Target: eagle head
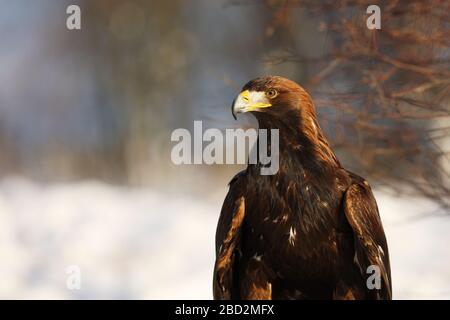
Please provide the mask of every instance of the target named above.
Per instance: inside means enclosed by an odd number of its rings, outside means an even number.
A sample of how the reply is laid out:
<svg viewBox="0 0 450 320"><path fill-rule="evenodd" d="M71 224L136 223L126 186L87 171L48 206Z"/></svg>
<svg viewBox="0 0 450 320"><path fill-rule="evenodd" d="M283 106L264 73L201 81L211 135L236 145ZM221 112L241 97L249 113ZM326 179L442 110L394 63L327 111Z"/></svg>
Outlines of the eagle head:
<svg viewBox="0 0 450 320"><path fill-rule="evenodd" d="M232 113L235 119L238 113L243 113L250 112L256 117L260 124L291 124L297 126L301 124L293 121L302 120L315 121L315 110L310 96L303 88L294 81L278 76L267 76L254 79L245 84L242 90L233 102L232 107Z"/></svg>
<svg viewBox="0 0 450 320"><path fill-rule="evenodd" d="M300 85L293 81L279 76L267 76L254 79L245 84L238 96L234 100L232 106L232 113L235 118L238 113L244 113L249 112L253 114L258 121L260 128L271 129L279 129L280 135L283 145L304 150L316 158L322 159L331 163L336 164L337 160L329 146L328 142L321 129L318 122L314 105L310 96Z"/></svg>

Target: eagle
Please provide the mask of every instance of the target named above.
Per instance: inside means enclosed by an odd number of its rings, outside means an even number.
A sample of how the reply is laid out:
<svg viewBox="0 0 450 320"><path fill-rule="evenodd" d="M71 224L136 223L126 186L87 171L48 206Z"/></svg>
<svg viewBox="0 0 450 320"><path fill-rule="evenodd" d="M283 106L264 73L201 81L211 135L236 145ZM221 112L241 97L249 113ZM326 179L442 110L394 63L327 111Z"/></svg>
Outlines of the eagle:
<svg viewBox="0 0 450 320"><path fill-rule="evenodd" d="M255 79L247 83L232 104L232 115L249 112L255 116L261 129L279 129L279 169L274 175L260 175L261 163L248 164L247 168L232 179L220 214L216 232L216 256L213 279L213 299L269 300L274 299L329 299L346 300L361 299L390 300L392 296L391 275L388 248L376 201L369 185L365 179L343 168L331 148L317 120L315 107L309 94L295 82L279 76L268 76ZM369 277L377 276L378 285L371 285Z"/></svg>

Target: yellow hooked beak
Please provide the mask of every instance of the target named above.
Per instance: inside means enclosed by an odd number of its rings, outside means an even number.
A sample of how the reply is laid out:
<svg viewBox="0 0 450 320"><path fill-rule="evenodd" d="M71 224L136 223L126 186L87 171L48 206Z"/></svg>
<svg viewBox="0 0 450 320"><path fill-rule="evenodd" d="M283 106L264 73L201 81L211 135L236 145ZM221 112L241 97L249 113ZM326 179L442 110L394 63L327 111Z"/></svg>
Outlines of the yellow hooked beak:
<svg viewBox="0 0 450 320"><path fill-rule="evenodd" d="M253 91L245 90L240 93L237 98L233 101L232 108L232 113L235 120L237 113L242 113L254 111L258 111L263 108L271 107L272 105L267 98L265 92L261 91Z"/></svg>

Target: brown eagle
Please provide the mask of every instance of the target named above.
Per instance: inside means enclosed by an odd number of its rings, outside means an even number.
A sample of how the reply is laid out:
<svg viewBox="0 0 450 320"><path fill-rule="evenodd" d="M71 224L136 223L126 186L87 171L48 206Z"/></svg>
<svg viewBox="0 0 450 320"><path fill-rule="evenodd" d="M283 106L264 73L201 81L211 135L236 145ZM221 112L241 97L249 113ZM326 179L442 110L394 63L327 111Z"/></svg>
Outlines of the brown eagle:
<svg viewBox="0 0 450 320"><path fill-rule="evenodd" d="M269 76L255 79L247 83L233 103L232 110L234 117L237 113L250 112L258 119L260 129L279 129L279 171L273 175L260 175L261 163L251 164L232 179L221 211L216 233L216 260L214 269L213 288L215 299L391 299L391 276L387 243L375 199L367 181L343 168L330 147L318 123L314 105L308 93L295 82L278 76ZM371 275L378 277L378 286L370 286L368 280Z"/></svg>

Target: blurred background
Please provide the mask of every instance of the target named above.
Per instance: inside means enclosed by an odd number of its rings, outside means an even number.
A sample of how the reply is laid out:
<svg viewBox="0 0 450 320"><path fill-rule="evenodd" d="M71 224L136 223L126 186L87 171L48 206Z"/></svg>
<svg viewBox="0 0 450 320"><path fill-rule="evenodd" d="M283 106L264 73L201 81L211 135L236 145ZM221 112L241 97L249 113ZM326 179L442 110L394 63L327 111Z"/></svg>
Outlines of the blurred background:
<svg viewBox="0 0 450 320"><path fill-rule="evenodd" d="M194 120L202 120L204 128L256 127L256 121L247 115L234 122L229 104L248 80L266 74L280 75L298 81L313 95L320 121L344 167L366 177L374 188L390 247L395 299L450 299L450 139L449 2L444 0L416 1L376 1L381 9L381 31L366 28L367 8L373 1L216 0L131 1L105 0L65 1L43 0L0 0L0 277L0 298L87 299L211 299L215 227L230 178L244 166L234 165L174 165L170 159L172 131L177 128L192 129ZM66 29L66 8L72 3L81 6L81 30ZM66 268L72 265L81 267L81 290L68 290Z"/></svg>

